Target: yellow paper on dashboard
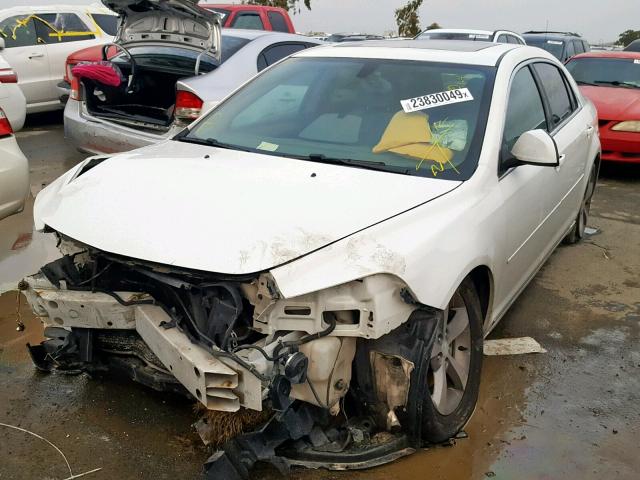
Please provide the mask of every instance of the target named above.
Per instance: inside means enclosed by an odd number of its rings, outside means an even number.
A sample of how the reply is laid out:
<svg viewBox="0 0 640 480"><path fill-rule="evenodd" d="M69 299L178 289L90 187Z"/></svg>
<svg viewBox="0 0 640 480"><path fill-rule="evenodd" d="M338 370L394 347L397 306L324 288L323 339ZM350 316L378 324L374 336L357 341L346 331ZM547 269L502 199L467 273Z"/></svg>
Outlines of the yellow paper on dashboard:
<svg viewBox="0 0 640 480"><path fill-rule="evenodd" d="M387 151L391 151L391 149L417 143L426 143L431 140L432 135L428 120L428 115L419 112L415 113L407 113L400 111L393 116L386 128L379 142L372 150L373 153L379 153Z"/></svg>

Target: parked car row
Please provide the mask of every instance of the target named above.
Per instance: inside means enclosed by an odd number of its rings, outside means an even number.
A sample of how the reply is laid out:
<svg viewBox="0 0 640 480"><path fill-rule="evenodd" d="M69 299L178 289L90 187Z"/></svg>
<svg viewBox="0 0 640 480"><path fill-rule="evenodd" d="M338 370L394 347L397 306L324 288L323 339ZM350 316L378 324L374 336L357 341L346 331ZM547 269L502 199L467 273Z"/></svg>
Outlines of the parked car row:
<svg viewBox="0 0 640 480"><path fill-rule="evenodd" d="M0 103L14 132L21 129L26 113L57 108L71 96L65 110L65 135L79 150L95 154L125 151L171 138L257 73L291 54L321 44L321 40L292 34L294 28L285 10L252 5L205 4L196 6L195 0L171 0L169 6L160 8L157 1L149 1L130 10L130 0L104 0L106 7L14 7L0 12ZM634 104L637 87L631 62L638 59L616 57L620 65L626 62L629 78L620 80L612 70L606 88L602 83L580 86L601 110L600 132L606 145L605 160L635 161L635 113L629 106ZM423 40L459 40L540 46L564 62L577 54L576 60L595 58L582 55L590 50L588 43L574 33L527 31L523 36L508 30L437 29L425 31L416 38ZM92 78L73 78L75 65L109 59L127 81L117 87L101 86ZM379 37L361 34L333 34L327 39L336 43L369 40ZM176 25L189 32L189 25L201 25L202 32L176 40ZM569 63L582 83L589 81L580 77L585 61ZM149 21L151 17L166 29L152 27ZM281 91L285 103L292 92ZM210 36L216 45L201 42ZM216 21L206 12L217 12ZM118 32L118 14L123 22ZM17 68L5 62L8 57ZM117 45L104 46L115 41ZM599 61L607 61L605 55Z"/></svg>
<svg viewBox="0 0 640 480"><path fill-rule="evenodd" d="M90 6L47 6L41 7L21 6L0 10L0 55L18 75L20 87L26 99L27 113L39 112L61 108L57 86L64 76L65 62L68 56L75 51L93 45L97 45L112 41L117 25L117 16L107 8Z"/></svg>

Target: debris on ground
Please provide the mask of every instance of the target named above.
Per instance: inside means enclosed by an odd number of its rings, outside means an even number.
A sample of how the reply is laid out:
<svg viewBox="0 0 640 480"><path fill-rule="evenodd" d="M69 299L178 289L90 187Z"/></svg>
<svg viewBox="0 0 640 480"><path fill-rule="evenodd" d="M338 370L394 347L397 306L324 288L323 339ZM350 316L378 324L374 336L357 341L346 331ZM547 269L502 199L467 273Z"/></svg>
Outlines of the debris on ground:
<svg viewBox="0 0 640 480"><path fill-rule="evenodd" d="M204 444L216 448L220 447L229 440L243 433L250 431L263 424L273 415L273 412L267 410L263 411L258 411L242 408L237 412L227 412L202 409L200 403L196 407L197 412L202 413L200 419L193 425Z"/></svg>
<svg viewBox="0 0 640 480"><path fill-rule="evenodd" d="M4 423L0 423L0 426L22 432L44 441L57 451L62 457L64 461L69 472L70 476L65 478L64 480L72 480L92 474L102 470L102 468L97 468L78 474L74 474L66 456L57 446L47 439L35 433L23 428L16 426Z"/></svg>
<svg viewBox="0 0 640 480"><path fill-rule="evenodd" d="M534 353L547 353L547 350L542 347L536 340L530 337L522 337L518 338L501 339L489 340L485 340L484 345L484 356L514 355Z"/></svg>

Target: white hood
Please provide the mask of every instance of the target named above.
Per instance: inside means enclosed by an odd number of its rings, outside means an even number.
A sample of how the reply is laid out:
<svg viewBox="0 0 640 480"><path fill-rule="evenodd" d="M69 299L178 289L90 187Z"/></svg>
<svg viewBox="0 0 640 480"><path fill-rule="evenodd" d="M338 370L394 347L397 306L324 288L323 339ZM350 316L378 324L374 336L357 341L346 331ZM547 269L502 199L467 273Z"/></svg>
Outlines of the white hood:
<svg viewBox="0 0 640 480"><path fill-rule="evenodd" d="M82 165L71 171L43 190L36 200L34 211L37 229L47 225L67 236L103 251L167 265L227 274L244 274L267 270L297 258L446 193L458 186L460 182L417 177L302 161L274 156L234 151L170 141L110 158L74 179Z"/></svg>

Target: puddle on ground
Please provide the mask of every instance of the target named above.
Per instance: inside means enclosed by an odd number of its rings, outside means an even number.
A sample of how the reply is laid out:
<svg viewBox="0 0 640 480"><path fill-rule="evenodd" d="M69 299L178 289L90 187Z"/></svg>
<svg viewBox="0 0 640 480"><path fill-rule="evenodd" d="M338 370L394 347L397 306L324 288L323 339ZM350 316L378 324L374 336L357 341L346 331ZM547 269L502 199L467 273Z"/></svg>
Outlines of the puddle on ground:
<svg viewBox="0 0 640 480"><path fill-rule="evenodd" d="M56 247L56 240L53 234L45 234L33 230L33 198L30 198L23 212L19 214L0 220L0 293L17 288L17 284L21 279L38 271L41 266L59 257L59 252Z"/></svg>
<svg viewBox="0 0 640 480"><path fill-rule="evenodd" d="M0 294L0 365L13 365L30 361L26 347L26 343L37 344L43 340L43 327L39 319L34 316L24 296L15 290ZM24 326L24 331L18 331L17 327L19 320Z"/></svg>

